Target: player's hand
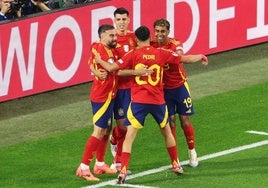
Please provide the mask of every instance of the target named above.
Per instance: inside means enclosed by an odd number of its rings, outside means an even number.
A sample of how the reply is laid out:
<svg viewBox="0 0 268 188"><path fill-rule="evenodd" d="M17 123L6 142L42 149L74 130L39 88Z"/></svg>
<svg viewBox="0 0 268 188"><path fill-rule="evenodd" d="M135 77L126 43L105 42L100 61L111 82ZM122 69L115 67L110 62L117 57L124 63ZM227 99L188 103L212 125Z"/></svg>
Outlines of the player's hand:
<svg viewBox="0 0 268 188"><path fill-rule="evenodd" d="M107 78L108 72L104 69L97 69L99 70L95 70L97 71L97 75L96 76L101 80L105 80Z"/></svg>
<svg viewBox="0 0 268 188"><path fill-rule="evenodd" d="M139 68L134 70L135 74L134 72L134 75L141 76L148 76L152 74L153 72L153 70L147 68L147 66L140 66Z"/></svg>
<svg viewBox="0 0 268 188"><path fill-rule="evenodd" d="M202 64L206 66L208 65L208 59L205 55L201 54Z"/></svg>

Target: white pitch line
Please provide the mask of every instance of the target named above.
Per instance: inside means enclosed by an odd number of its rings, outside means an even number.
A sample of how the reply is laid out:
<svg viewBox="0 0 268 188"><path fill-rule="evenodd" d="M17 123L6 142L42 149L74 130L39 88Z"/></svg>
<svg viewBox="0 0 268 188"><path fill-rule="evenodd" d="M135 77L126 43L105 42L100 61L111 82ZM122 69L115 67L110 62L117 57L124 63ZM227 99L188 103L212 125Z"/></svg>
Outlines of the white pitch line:
<svg viewBox="0 0 268 188"><path fill-rule="evenodd" d="M255 134L264 135L268 135L268 133L267 132L263 132L251 130L249 131L245 131L248 133Z"/></svg>
<svg viewBox="0 0 268 188"><path fill-rule="evenodd" d="M257 147L265 145L268 145L268 140L265 140L263 141L251 144L238 147L226 150L212 154L207 155L200 157L199 156L199 160L205 160L209 159L214 158L225 155L230 154L241 151L254 148Z"/></svg>
<svg viewBox="0 0 268 188"><path fill-rule="evenodd" d="M265 145L268 145L268 140L263 140L265 141L258 142L251 144L238 147L230 149L215 153L206 155L201 157L198 157L199 161L210 159L226 155L241 151L254 148ZM145 171L135 174L127 176L127 180L136 178L160 172L171 168L171 165L167 165L169 166L162 166L162 167L149 170ZM89 186L85 187L86 188L96 188L105 186L110 185L115 186L119 186L115 184L116 180L115 178L114 180L112 180L104 182ZM188 163L188 159L187 161L183 161L182 160L181 165L185 165ZM133 187L136 185L132 185ZM129 185L130 187L130 184L126 184ZM143 186L143 187L147 188L144 186ZM124 183L123 186L125 185Z"/></svg>

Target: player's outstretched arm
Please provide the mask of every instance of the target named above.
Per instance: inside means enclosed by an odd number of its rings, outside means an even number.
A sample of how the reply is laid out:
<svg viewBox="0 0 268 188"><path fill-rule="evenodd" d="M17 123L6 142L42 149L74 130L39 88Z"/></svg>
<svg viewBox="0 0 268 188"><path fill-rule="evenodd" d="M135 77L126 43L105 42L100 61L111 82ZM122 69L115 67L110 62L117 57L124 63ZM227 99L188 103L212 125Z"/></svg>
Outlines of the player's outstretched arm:
<svg viewBox="0 0 268 188"><path fill-rule="evenodd" d="M139 68L135 69L129 69L119 70L118 75L121 76L148 76L152 74L153 72L153 70L148 69L147 66L140 66Z"/></svg>
<svg viewBox="0 0 268 188"><path fill-rule="evenodd" d="M181 62L185 63L190 64L197 62L201 60L203 65L206 65L204 66L208 65L208 59L205 55L201 54L197 55L182 55L181 58Z"/></svg>

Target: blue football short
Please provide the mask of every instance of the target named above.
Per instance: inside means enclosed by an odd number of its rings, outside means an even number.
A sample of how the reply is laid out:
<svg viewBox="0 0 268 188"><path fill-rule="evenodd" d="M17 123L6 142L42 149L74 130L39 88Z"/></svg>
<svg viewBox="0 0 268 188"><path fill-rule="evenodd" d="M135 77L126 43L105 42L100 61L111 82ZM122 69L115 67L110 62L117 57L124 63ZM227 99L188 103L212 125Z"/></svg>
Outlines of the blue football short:
<svg viewBox="0 0 268 188"><path fill-rule="evenodd" d="M113 112L114 104L114 100L113 100L103 103L99 103L93 102L91 101L92 108L93 114L93 124L97 125L98 127L105 128L110 128L112 124Z"/></svg>
<svg viewBox="0 0 268 188"><path fill-rule="evenodd" d="M173 89L164 89L164 93L165 99L167 105L169 116L171 115L175 115L175 113L182 115L190 116L190 115L194 114L194 110L192 100L190 94L189 87L187 83L187 82L183 83L185 84Z"/></svg>
<svg viewBox="0 0 268 188"><path fill-rule="evenodd" d="M131 99L130 94L130 89L118 89L115 100L114 109L114 119L118 120L121 119L125 119L126 117L127 110Z"/></svg>
<svg viewBox="0 0 268 188"><path fill-rule="evenodd" d="M136 128L138 128L138 129L143 127L145 119L148 114L151 114L161 128L165 127L168 122L168 113L166 104L159 105L151 104L147 104L137 103L131 102L128 109L127 113L127 117L125 121L125 125L131 125Z"/></svg>

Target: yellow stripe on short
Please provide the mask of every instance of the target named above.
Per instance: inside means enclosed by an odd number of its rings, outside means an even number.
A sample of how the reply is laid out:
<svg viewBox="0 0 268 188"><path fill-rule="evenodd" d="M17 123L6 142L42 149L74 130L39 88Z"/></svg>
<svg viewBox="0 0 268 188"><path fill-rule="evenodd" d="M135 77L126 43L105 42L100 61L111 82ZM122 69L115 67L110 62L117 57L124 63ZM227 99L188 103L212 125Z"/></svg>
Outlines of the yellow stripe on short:
<svg viewBox="0 0 268 188"><path fill-rule="evenodd" d="M127 111L127 115L128 119L133 127L138 129L143 128L142 124L140 124L140 123L133 115L131 108L131 104L130 104Z"/></svg>
<svg viewBox="0 0 268 188"><path fill-rule="evenodd" d="M166 126L168 118L168 110L166 105L165 110L165 114L163 120L160 124L160 127L163 128Z"/></svg>
<svg viewBox="0 0 268 188"><path fill-rule="evenodd" d="M186 82L185 80L184 85L187 90L190 96L190 90L187 80Z"/></svg>
<svg viewBox="0 0 268 188"><path fill-rule="evenodd" d="M101 118L100 117L107 111L107 109L111 102L112 98L112 92L113 94L112 90L108 95L108 97L104 104L93 116L93 124L96 124L97 120Z"/></svg>

